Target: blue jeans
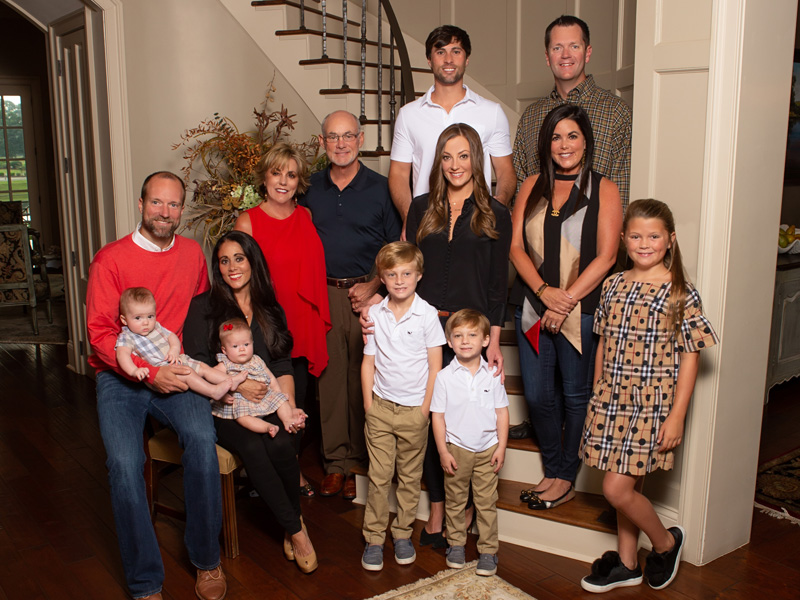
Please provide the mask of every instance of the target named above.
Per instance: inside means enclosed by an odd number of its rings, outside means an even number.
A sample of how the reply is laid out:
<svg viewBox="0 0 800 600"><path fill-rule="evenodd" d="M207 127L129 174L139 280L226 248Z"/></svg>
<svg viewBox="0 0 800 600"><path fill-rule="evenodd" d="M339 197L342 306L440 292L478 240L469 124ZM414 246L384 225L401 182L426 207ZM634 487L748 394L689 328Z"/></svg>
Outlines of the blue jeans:
<svg viewBox="0 0 800 600"><path fill-rule="evenodd" d="M592 382L598 339L592 330L593 315L581 313L581 340L583 352L579 353L562 334L552 334L543 329L540 333L538 355L521 330L521 309L517 308L515 319L524 392L529 409L531 421L537 438L544 466L545 477L563 479L574 483L580 463L579 446L592 388Z"/></svg>
<svg viewBox="0 0 800 600"><path fill-rule="evenodd" d="M129 591L135 599L161 591L164 573L159 547L151 521L143 473L144 462L143 432L147 415L151 415L177 433L183 453L185 507L187 516L184 538L190 560L198 569L209 570L220 564L218 536L221 528L221 495L219 467L215 445L216 435L208 400L190 391L166 395L155 393L143 384L130 381L111 371L101 371L96 376L97 404L101 435L106 449L112 505L120 551Z"/></svg>

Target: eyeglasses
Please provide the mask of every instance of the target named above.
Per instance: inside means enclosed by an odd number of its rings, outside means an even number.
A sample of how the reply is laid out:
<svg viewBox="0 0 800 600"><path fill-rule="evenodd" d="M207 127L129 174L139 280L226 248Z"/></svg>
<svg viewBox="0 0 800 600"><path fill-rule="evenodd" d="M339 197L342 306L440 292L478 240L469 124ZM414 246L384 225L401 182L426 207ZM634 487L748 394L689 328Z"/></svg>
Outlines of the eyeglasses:
<svg viewBox="0 0 800 600"><path fill-rule="evenodd" d="M336 143L340 138L347 142L351 142L355 141L359 134L358 133L346 132L347 133L340 134L330 133L323 137L329 142L332 143Z"/></svg>

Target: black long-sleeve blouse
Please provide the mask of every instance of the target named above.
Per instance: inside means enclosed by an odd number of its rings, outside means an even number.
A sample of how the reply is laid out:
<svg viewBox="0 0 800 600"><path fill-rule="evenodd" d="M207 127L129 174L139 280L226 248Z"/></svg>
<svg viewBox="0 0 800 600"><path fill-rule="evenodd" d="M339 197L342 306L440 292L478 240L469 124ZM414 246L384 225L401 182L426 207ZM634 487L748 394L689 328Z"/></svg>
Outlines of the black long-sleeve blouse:
<svg viewBox="0 0 800 600"><path fill-rule="evenodd" d="M184 352L194 359L212 366L217 365L216 355L219 349L211 348L209 340L209 334L215 320L210 312L209 298L210 291L193 298L188 311L183 330L183 342ZM254 353L263 359L267 366L277 378L286 375L293 375L290 355L272 358L263 335L257 322L254 318L251 327L254 343Z"/></svg>
<svg viewBox="0 0 800 600"><path fill-rule="evenodd" d="M419 295L438 309L452 312L465 308L477 310L486 315L492 326L504 326L508 288L509 255L512 233L511 217L508 209L495 199L491 200L491 208L495 215L498 238L494 240L484 235L478 236L473 233L470 223L475 206L474 199L471 195L464 203L461 215L457 218L453 232L453 239L448 241L448 231L427 235L418 245L424 256L424 274L417 288ZM406 223L406 240L416 244L417 229L428 206L428 193L414 199L411 204Z"/></svg>

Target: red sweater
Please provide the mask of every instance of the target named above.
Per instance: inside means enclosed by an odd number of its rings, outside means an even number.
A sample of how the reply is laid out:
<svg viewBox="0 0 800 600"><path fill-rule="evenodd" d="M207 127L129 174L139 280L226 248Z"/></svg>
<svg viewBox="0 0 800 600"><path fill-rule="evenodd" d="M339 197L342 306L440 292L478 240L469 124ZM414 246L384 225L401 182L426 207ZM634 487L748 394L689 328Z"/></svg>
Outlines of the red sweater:
<svg viewBox="0 0 800 600"><path fill-rule="evenodd" d="M166 252L152 252L142 249L133 242L131 234L103 247L95 256L90 266L87 293L87 327L91 346L94 354L89 357L89 364L100 371L110 368L130 379L116 364L115 343L121 328L119 317L119 299L122 291L130 287L146 287L154 294L156 302L156 314L158 322L182 339L183 326L190 302L195 295L205 292L209 287L206 261L198 243L182 236L175 236L174 246ZM147 381L152 383L159 369L135 357L134 362L148 367L150 371Z"/></svg>

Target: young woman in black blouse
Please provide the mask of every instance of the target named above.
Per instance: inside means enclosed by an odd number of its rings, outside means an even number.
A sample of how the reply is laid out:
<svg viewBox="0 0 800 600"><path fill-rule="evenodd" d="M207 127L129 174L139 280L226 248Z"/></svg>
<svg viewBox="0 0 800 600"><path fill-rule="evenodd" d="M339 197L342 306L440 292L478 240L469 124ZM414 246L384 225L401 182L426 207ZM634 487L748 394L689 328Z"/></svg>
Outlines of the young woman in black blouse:
<svg viewBox="0 0 800 600"><path fill-rule="evenodd" d="M275 437L245 429L236 420L214 417L218 444L240 455L253 486L285 530L284 553L287 559L295 561L301 572L310 573L318 567L317 557L302 519L298 484L300 474L292 436L304 427L305 413L294 406L294 385L290 355L292 339L287 327L284 312L276 299L269 272L263 253L254 239L244 232L231 231L219 240L212 253L212 283L210 291L195 297L192 301L184 326L183 348L194 358L210 365L216 364L216 354L219 350L219 324L230 318L243 318L250 324L253 335L255 353L264 360L293 405L295 420L288 432L274 414L265 418L281 428ZM248 379L237 388L248 400L259 401L268 390L265 384Z"/></svg>
<svg viewBox="0 0 800 600"><path fill-rule="evenodd" d="M485 183L482 145L478 133L467 124L454 124L444 129L437 142L436 155L430 177L430 192L414 199L410 207L406 224L406 239L417 245L423 253L425 273L417 288L419 295L438 309L443 324L452 313L464 308L477 310L488 316L491 326L490 343L485 354L490 367L496 367L498 376L503 377L503 361L499 340L505 318L508 288L508 269L512 230L510 213L505 206L493 198ZM421 534L421 543L442 547L446 544L441 531L444 512L444 481L435 442L430 434L426 455L424 475L431 502L430 518ZM453 359L452 350L444 346L443 367Z"/></svg>

